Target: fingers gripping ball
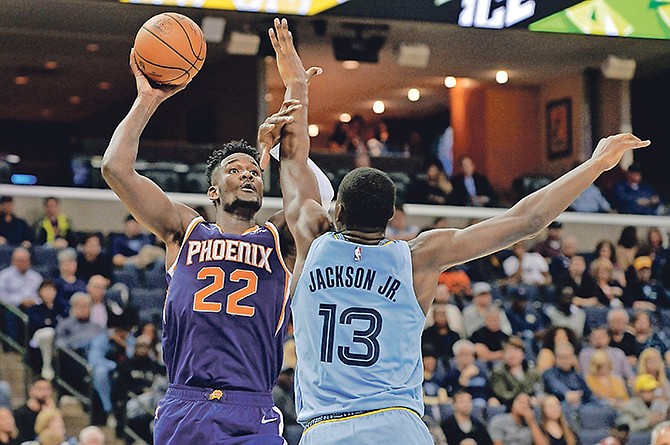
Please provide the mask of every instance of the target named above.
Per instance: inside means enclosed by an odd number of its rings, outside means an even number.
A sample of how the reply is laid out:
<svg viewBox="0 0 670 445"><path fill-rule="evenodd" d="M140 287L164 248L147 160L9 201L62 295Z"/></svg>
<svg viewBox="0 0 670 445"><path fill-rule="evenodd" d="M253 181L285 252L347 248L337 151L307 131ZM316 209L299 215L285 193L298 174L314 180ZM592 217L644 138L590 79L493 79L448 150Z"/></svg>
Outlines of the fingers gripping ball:
<svg viewBox="0 0 670 445"><path fill-rule="evenodd" d="M179 85L193 78L203 66L206 54L206 44L202 30L194 21L183 15L173 12L157 14L145 22L137 33L134 45L135 60L141 71L150 79L160 84Z"/></svg>

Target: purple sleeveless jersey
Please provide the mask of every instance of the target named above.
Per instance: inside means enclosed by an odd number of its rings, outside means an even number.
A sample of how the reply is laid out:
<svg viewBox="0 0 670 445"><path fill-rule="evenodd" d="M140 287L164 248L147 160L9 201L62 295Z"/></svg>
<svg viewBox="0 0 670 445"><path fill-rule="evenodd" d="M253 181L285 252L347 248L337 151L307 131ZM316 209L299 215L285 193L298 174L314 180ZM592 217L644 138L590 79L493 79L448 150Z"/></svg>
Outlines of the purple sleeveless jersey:
<svg viewBox="0 0 670 445"><path fill-rule="evenodd" d="M208 388L267 392L272 390L282 364L284 339L289 308L287 304L289 275L280 252L277 229L270 223L253 228L241 235L224 233L218 226L197 218L189 225L177 260L168 271L167 278L169 286L164 310L163 349L170 383Z"/></svg>

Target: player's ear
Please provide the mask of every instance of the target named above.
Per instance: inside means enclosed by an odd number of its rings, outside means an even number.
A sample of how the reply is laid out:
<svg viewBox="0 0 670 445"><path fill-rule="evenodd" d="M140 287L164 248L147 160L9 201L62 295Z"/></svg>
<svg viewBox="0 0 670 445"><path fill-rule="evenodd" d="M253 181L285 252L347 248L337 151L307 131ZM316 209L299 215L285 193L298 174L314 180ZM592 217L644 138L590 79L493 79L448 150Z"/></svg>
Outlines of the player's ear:
<svg viewBox="0 0 670 445"><path fill-rule="evenodd" d="M217 187L213 185L208 188L207 195L210 200L216 204L219 201L220 197L218 187Z"/></svg>

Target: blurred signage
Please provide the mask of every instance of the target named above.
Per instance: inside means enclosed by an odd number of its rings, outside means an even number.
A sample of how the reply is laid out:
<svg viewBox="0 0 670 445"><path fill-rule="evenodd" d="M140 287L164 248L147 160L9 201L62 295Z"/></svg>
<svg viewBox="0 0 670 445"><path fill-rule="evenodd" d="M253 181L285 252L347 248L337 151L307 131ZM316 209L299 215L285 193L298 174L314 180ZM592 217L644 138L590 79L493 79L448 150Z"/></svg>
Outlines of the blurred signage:
<svg viewBox="0 0 670 445"><path fill-rule="evenodd" d="M670 39L670 0L587 0L558 13L531 24L529 28L534 31L597 35L647 38Z"/></svg>
<svg viewBox="0 0 670 445"><path fill-rule="evenodd" d="M119 0L123 3L143 4L197 8L226 10L275 14L284 14L310 16L317 14L323 11L345 3L350 0Z"/></svg>

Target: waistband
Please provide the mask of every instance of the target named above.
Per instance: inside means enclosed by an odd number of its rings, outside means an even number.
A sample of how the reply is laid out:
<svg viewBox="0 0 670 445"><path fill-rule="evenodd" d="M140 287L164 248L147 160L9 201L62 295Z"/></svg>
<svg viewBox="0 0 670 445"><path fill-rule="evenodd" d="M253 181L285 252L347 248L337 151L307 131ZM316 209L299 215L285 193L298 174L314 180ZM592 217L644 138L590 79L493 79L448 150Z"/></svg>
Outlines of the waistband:
<svg viewBox="0 0 670 445"><path fill-rule="evenodd" d="M196 401L208 401L260 407L274 406L272 395L270 392L259 392L232 390L225 390L210 388L198 387L176 384L170 384L165 395L185 400Z"/></svg>
<svg viewBox="0 0 670 445"><path fill-rule="evenodd" d="M309 420L304 426L304 430L303 434L313 427L319 424L360 417L373 414L394 410L401 410L410 412L420 417L417 412L407 407L396 406L394 407L390 407L378 409L335 413L318 416Z"/></svg>

